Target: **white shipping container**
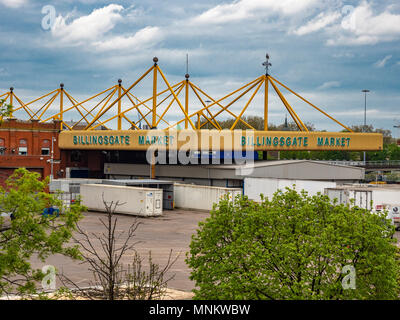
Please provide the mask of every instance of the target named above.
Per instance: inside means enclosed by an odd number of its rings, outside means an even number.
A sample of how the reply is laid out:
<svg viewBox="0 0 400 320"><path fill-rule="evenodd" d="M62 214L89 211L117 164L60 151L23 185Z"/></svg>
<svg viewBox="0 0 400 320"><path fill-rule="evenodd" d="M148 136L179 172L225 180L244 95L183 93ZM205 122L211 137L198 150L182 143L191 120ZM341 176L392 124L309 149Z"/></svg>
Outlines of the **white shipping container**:
<svg viewBox="0 0 400 320"><path fill-rule="evenodd" d="M387 205L391 205L393 206L398 205L400 197L400 189L383 188L373 187L363 187L361 188L356 186L353 188L349 187L343 188L330 189L326 189L325 193L333 200L334 198L338 199L338 203L342 203L345 204L350 203L351 198L355 200L355 205L356 205L362 208L372 209L376 209L377 206ZM373 204L371 208L371 200Z"/></svg>
<svg viewBox="0 0 400 320"><path fill-rule="evenodd" d="M244 180L244 193L249 199L260 202L261 200L260 193L272 200L273 195L278 189L284 192L286 187L293 188L293 185L295 185L295 189L299 192L303 190L307 191L310 196L314 195L320 192L323 194L325 188L332 188L336 187L336 183L327 181L301 180L284 179L270 178L256 178L246 177Z"/></svg>
<svg viewBox="0 0 400 320"><path fill-rule="evenodd" d="M174 193L175 207L180 208L199 210L205 210L210 211L212 208L214 203L218 203L225 195L228 195L229 199L232 200L237 196L242 194L242 190L238 188L228 188L207 186L187 184L177 184L177 182L174 186Z"/></svg>
<svg viewBox="0 0 400 320"><path fill-rule="evenodd" d="M147 188L105 185L91 184L83 184L80 189L80 193L83 205L90 209L88 210L106 212L103 201L103 194L104 196L104 200L109 203L113 201L114 203L118 201L120 205L117 206L115 212L125 214L141 216L158 216L162 215L162 202L163 200L162 189Z"/></svg>

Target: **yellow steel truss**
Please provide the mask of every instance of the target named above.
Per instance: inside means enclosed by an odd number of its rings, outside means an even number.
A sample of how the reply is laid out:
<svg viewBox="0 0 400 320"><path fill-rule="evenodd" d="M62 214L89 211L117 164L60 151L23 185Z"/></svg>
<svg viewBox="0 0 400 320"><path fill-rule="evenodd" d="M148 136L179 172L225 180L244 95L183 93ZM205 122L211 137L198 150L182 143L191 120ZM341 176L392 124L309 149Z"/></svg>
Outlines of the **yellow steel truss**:
<svg viewBox="0 0 400 320"><path fill-rule="evenodd" d="M100 127L110 129L106 126L113 120L117 121L117 129L121 131L124 120L129 125L129 129L137 130L141 129L141 121L145 122L149 128L157 128L161 123L168 129L177 127L184 122L184 129L203 129L208 123L217 130L223 130L217 119L224 112L235 119L229 130L234 130L240 121L249 129L256 130L242 118L259 92L263 92L264 116L264 130L268 131L269 84L273 88L300 131L308 131L308 129L280 90L279 85L310 106L338 124L348 131L352 132L352 130L273 77L267 73L253 80L219 99L214 99L198 86L189 80L189 74L184 75L186 79L171 86L158 64L158 58L153 58L154 64L146 71L132 84L126 89L122 84L122 80L118 80L117 84L80 102L71 96L65 89L63 84L57 89L27 103L23 103L15 94L13 88L0 96L1 99L14 106L13 113L23 110L31 121L35 119L44 122L60 120L60 130L76 130L80 126L87 130L94 130ZM143 100L133 94L133 90L143 79L152 74L152 93L150 97ZM171 124L165 119L174 104L178 106L183 118ZM65 114L73 110L79 113L80 117L73 125L68 125L65 120ZM238 115L229 109L248 94L250 95ZM198 110L190 113L190 95L202 105ZM53 110L52 106L58 97L59 101L58 111L50 116L44 116L49 112ZM132 111L136 111L139 118L135 122L129 114ZM46 102L33 111L33 105L42 100ZM184 93L184 103L181 103L179 96ZM159 82L167 88L160 91ZM69 106L64 103L68 102Z"/></svg>

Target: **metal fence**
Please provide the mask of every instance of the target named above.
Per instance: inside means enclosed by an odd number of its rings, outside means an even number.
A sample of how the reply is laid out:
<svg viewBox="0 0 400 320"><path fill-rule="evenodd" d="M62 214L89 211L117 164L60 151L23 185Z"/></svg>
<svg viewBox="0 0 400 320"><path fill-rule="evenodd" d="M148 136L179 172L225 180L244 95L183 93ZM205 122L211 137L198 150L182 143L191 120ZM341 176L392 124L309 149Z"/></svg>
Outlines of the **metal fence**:
<svg viewBox="0 0 400 320"><path fill-rule="evenodd" d="M352 166L363 167L372 167L376 168L383 167L400 167L400 160L388 160L384 161L368 161L364 163L363 161L321 161L329 164L340 165Z"/></svg>
<svg viewBox="0 0 400 320"><path fill-rule="evenodd" d="M63 209L69 209L72 204L79 198L80 194L81 193L69 192L64 192L55 194L56 198L62 201L62 205Z"/></svg>

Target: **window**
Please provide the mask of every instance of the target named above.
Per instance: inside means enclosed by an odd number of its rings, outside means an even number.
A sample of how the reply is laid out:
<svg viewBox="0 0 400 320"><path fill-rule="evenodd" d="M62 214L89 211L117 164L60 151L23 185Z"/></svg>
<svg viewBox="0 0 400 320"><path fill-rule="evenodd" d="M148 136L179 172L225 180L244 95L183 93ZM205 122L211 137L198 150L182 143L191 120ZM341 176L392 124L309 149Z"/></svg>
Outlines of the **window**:
<svg viewBox="0 0 400 320"><path fill-rule="evenodd" d="M41 155L50 155L50 148L41 148Z"/></svg>
<svg viewBox="0 0 400 320"><path fill-rule="evenodd" d="M28 141L24 139L20 139L19 142L18 154L21 155L27 155L28 151L27 142Z"/></svg>
<svg viewBox="0 0 400 320"><path fill-rule="evenodd" d="M18 150L18 154L21 155L27 155L27 147L19 147Z"/></svg>
<svg viewBox="0 0 400 320"><path fill-rule="evenodd" d="M5 147L5 140L2 138L0 138L0 155L4 155L5 153L6 148Z"/></svg>

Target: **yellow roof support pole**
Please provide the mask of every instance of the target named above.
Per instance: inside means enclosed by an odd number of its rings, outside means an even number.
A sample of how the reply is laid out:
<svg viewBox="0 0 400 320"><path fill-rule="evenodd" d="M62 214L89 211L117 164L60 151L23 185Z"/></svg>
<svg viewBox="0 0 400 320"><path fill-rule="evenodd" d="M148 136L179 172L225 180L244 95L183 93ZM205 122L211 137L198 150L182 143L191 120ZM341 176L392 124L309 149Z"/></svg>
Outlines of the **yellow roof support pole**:
<svg viewBox="0 0 400 320"><path fill-rule="evenodd" d="M195 127L189 116L185 111L181 103L177 97L175 93L168 82L166 78L161 70L157 65L156 67L163 79L165 83L169 89L170 91L174 96L178 104L185 116L185 117L189 122L193 130Z"/></svg>
<svg viewBox="0 0 400 320"><path fill-rule="evenodd" d="M269 77L267 74L265 77L265 82L264 99L264 131L268 131L268 104L269 84Z"/></svg>
<svg viewBox="0 0 400 320"><path fill-rule="evenodd" d="M239 120L242 116L254 98L257 93L264 82L265 81L260 81L260 83L259 84L250 98L243 109L242 109L241 113L240 113L231 127L230 130L234 130Z"/></svg>
<svg viewBox="0 0 400 320"><path fill-rule="evenodd" d="M118 81L118 124L117 126L118 130L121 130L122 126L122 122L121 109L122 105L121 98L121 85L122 81L120 78Z"/></svg>
<svg viewBox="0 0 400 320"><path fill-rule="evenodd" d="M151 128L155 128L156 126L156 119L157 99L157 63L158 59L159 58L155 57L153 59L154 64L153 71L153 90L152 109L152 124Z"/></svg>
<svg viewBox="0 0 400 320"><path fill-rule="evenodd" d="M87 129L97 121L99 121L99 120L104 113L108 111L115 103L115 102L119 100L118 98L112 103L108 106L107 105L110 101L111 99L117 91L118 90L118 86L117 85L113 86L114 90L113 90L111 95L100 109L95 116L84 129L86 130Z"/></svg>
<svg viewBox="0 0 400 320"><path fill-rule="evenodd" d="M142 117L143 117L143 114L138 107L138 104L135 104L131 98L130 97L128 92L127 96L128 98L131 102ZM145 121L150 128L151 126L149 122L145 117L144 119ZM121 88L125 91L123 92L127 92L123 87ZM124 114L125 116L125 113L121 113Z"/></svg>
<svg viewBox="0 0 400 320"><path fill-rule="evenodd" d="M183 81L171 87L173 88L178 85L181 85L173 90L175 93L179 91L180 91L184 84ZM171 93L166 97L163 100L157 104L157 108L159 106L170 97L172 96L172 93ZM159 119L157 122L156 126L158 126L158 125L161 120L168 125L170 124L165 120L160 118L157 113L157 115ZM150 109L146 104L143 104L147 109L152 111L151 107ZM139 102L140 100L135 97ZM144 116L147 117L148 113Z"/></svg>
<svg viewBox="0 0 400 320"><path fill-rule="evenodd" d="M152 66L138 79L123 93L122 92L121 98L119 98L111 103L101 114L96 115L96 117L92 120L90 124L88 124L85 128L85 130L92 126L98 119L102 116L112 107L134 87L144 78L152 71L154 67ZM125 112L126 111L122 112L125 113ZM97 124L96 128L98 126Z"/></svg>
<svg viewBox="0 0 400 320"><path fill-rule="evenodd" d="M60 130L63 130L63 105L64 101L63 97L64 93L64 85L62 82L60 85L60 119L61 121L60 126Z"/></svg>
<svg viewBox="0 0 400 320"><path fill-rule="evenodd" d="M281 99L284 104L290 109L297 119L305 131L307 132L309 131L307 127L304 124L300 118L296 113L294 110L283 95L280 91L279 88L276 87L276 89L280 94ZM270 82L273 83L273 81Z"/></svg>
<svg viewBox="0 0 400 320"><path fill-rule="evenodd" d="M62 122L61 124L63 124L70 130L72 130L72 128L66 123Z"/></svg>
<svg viewBox="0 0 400 320"><path fill-rule="evenodd" d="M175 98L173 98L169 104L160 117L156 124L157 127L159 123L163 118L174 102L175 100ZM176 97L179 97L179 95L181 92L184 86L187 86L187 84L184 84L180 87L179 88L176 93Z"/></svg>
<svg viewBox="0 0 400 320"><path fill-rule="evenodd" d="M41 106L30 118L29 120L33 119L38 114L45 108L46 108L49 103L51 104L55 99L58 95L59 93L59 89L57 89L57 91L55 95L54 95ZM38 116L37 119L40 120L41 120L41 116ZM44 113L40 114L43 115L43 114Z"/></svg>
<svg viewBox="0 0 400 320"><path fill-rule="evenodd" d="M13 106L13 94L14 96L13 91L13 87L11 87L10 90L10 105ZM10 118L14 117L13 116L13 111L11 108Z"/></svg>
<svg viewBox="0 0 400 320"><path fill-rule="evenodd" d="M200 113L197 113L198 118L197 121L197 129L200 130Z"/></svg>
<svg viewBox="0 0 400 320"><path fill-rule="evenodd" d="M91 113L100 106L105 100L109 99L108 101L111 99L114 94L115 94L116 90L115 86L113 87L112 87L108 90L112 90L98 103L90 110L88 111L84 108L83 104L80 104L81 107L85 109L86 112L85 117L89 115L89 114L94 118L95 116ZM84 118L82 118L76 122L72 127L73 130L83 119ZM75 104L75 109L78 109L78 104ZM67 111L71 109L70 107L69 109L65 111ZM105 106L107 103L108 102L105 102ZM72 109L74 107L73 105ZM88 120L87 123L89 123ZM73 100L75 100L74 98Z"/></svg>
<svg viewBox="0 0 400 320"><path fill-rule="evenodd" d="M309 129L305 128L304 123L303 125L299 122L301 121L294 112L292 108L290 107L285 99L282 94L276 86L272 80L271 83L271 84L283 103L287 110L290 114L293 120L294 120L300 131L309 131L307 130Z"/></svg>
<svg viewBox="0 0 400 320"><path fill-rule="evenodd" d="M74 104L78 102L77 101L71 97L65 89L64 88L64 93L67 97L70 102L74 105ZM80 114L82 117L81 121L83 118L88 124L88 121L86 117L77 106L76 109ZM82 105L81 107L87 112L88 112Z"/></svg>
<svg viewBox="0 0 400 320"><path fill-rule="evenodd" d="M337 123L344 128L350 132L353 132L353 130L352 130L325 112L319 108L314 105L310 102L295 92L280 82L276 79L271 76L269 77L272 79L280 85L305 102L317 110L322 113L329 118Z"/></svg>
<svg viewBox="0 0 400 320"><path fill-rule="evenodd" d="M253 84L232 101L215 114L213 117L211 117L212 120L217 116L228 108L234 103L244 96L245 95L255 87L261 83L259 82L263 82L263 80L261 76L259 79L258 77L258 81ZM213 104L211 104L207 107L209 107ZM203 123L202 127L204 125Z"/></svg>
<svg viewBox="0 0 400 320"><path fill-rule="evenodd" d="M74 108L77 110L82 117L80 120L80 122L83 118L86 122L87 123L89 123L86 117L78 107ZM75 104L74 100L64 89L64 93L72 104ZM88 111L82 106L84 105L81 105L81 106L86 112ZM75 125L74 123L73 128Z"/></svg>
<svg viewBox="0 0 400 320"><path fill-rule="evenodd" d="M39 100L40 100L55 93L59 91L59 89L56 89L52 91L51 92L40 97L34 100L29 102L18 108L19 109L23 108L23 106L27 107L27 106L36 102Z"/></svg>
<svg viewBox="0 0 400 320"><path fill-rule="evenodd" d="M61 92L57 92L41 109L40 107L40 111L43 107L44 109L38 117L39 120L41 120L41 118L43 115L48 109L60 93ZM61 117L60 120L62 119Z"/></svg>
<svg viewBox="0 0 400 320"><path fill-rule="evenodd" d="M130 126L137 128L135 129L139 129L134 122L133 122L128 118L124 115L126 114L122 114L122 117L132 125Z"/></svg>
<svg viewBox="0 0 400 320"><path fill-rule="evenodd" d="M118 90L117 86L114 86L110 96L107 98L103 105L97 113L92 120L93 122L93 119L97 117L107 106L107 105L111 100L117 91Z"/></svg>
<svg viewBox="0 0 400 320"><path fill-rule="evenodd" d="M90 100L95 98L108 91L116 87L114 86L112 87L107 89L83 101L72 106L65 110L63 111L66 112L75 108ZM54 115L53 116L46 119L40 122L45 122L51 120L49 119L58 118L60 115L60 113L58 113ZM58 91L58 89L57 89L53 92Z"/></svg>
<svg viewBox="0 0 400 320"><path fill-rule="evenodd" d="M13 111L18 111L19 109L24 108L26 110L25 108L28 108L28 105L35 103L35 102L53 94L57 92L58 92L59 89L55 89L49 93L42 96L36 99L25 104L15 95L14 96L20 104L20 105L22 105ZM33 115L33 111L29 109L32 113Z"/></svg>
<svg viewBox="0 0 400 320"><path fill-rule="evenodd" d="M33 111L19 99L17 95L14 93L13 95L16 100L17 100L20 105L20 107L18 109L22 108L27 112L30 117L32 113L33 115ZM14 111L16 111L15 109Z"/></svg>
<svg viewBox="0 0 400 320"><path fill-rule="evenodd" d="M189 74L186 74L185 77L186 78L185 85L185 113L188 114L189 112ZM185 118L185 129L188 129L188 120L189 119Z"/></svg>
<svg viewBox="0 0 400 320"><path fill-rule="evenodd" d="M122 110L122 114L126 114L128 112L134 109L138 109L139 106L144 105L144 103L148 102L152 100L152 97L149 98L123 111ZM108 122L116 118L117 118L118 115L117 115L110 117L111 118L105 120L102 124L104 125L104 123ZM158 96L163 94L168 91L170 90L168 88L161 92L160 92L157 94ZM92 130L98 127L101 124L99 124L89 128ZM180 83L176 84L171 88L173 88L180 84ZM152 112L151 108L150 111L151 112ZM127 91L126 89L125 91ZM129 95L128 96L129 98Z"/></svg>
<svg viewBox="0 0 400 320"><path fill-rule="evenodd" d="M195 94L201 103L202 103L203 107L206 107L207 112L210 116L211 117L214 115L212 114L203 100L197 92L195 88L193 86L191 82L189 82L189 84L192 90ZM222 130L221 126L219 124L215 118L215 123L218 127L218 130ZM199 113L202 114L203 114L203 112ZM212 99L211 97L210 99Z"/></svg>
<svg viewBox="0 0 400 320"><path fill-rule="evenodd" d="M210 99L214 100L214 102L207 106L197 111L192 113L189 117L193 117L195 115L199 112L203 111L210 108L211 107L215 104L217 104L221 101L224 100L237 92L241 90L254 83L255 82L257 82L262 78L260 77L246 84L242 87L228 94L224 97L221 98L216 101L214 99L210 98ZM168 129L181 123L185 120L183 119L182 119L167 128ZM225 111L225 107L220 106L222 107ZM199 88L194 85L198 90Z"/></svg>
<svg viewBox="0 0 400 320"><path fill-rule="evenodd" d="M208 121L206 122L212 124L214 128L218 130L223 130L221 129L220 128L216 126L216 124L212 121L201 111L201 115ZM201 129L201 126L200 127Z"/></svg>
<svg viewBox="0 0 400 320"><path fill-rule="evenodd" d="M87 119L86 120L86 116L90 115L90 116L94 117L94 115L83 106L85 105L81 105L79 106L83 108L82 109L88 114L84 115L83 115L82 111L81 113L78 107L75 108L78 110L79 114L80 113L87 123L89 123ZM71 103L74 104L78 103L78 101L74 98L64 89L64 92L68 98ZM102 103L108 96L101 101ZM99 104L94 108L95 109ZM107 126L106 128L108 129Z"/></svg>
<svg viewBox="0 0 400 320"><path fill-rule="evenodd" d="M193 86L197 89L202 93L212 100L213 100L213 103L212 103L206 107L198 111L203 111L207 109L208 109L215 104L217 104L223 109L222 111L226 110L227 107L225 107L219 104L219 102L220 102L231 96L236 93L251 85L255 83L258 83L262 77L260 77L250 82L238 89L221 98L216 101L205 93L205 92L200 89L200 88L193 84ZM254 87L253 85L252 89ZM248 92L247 90L246 94Z"/></svg>

